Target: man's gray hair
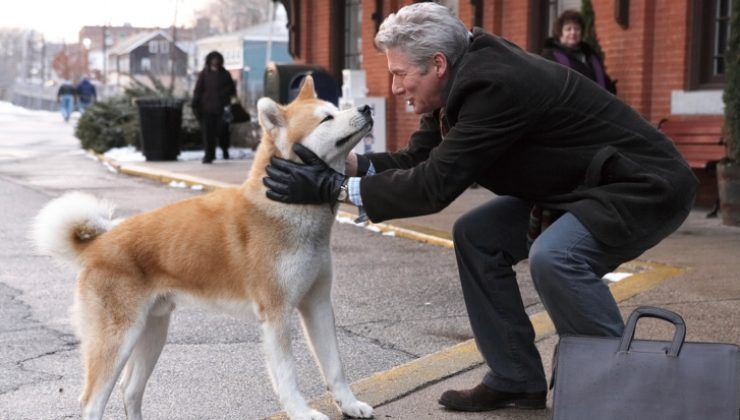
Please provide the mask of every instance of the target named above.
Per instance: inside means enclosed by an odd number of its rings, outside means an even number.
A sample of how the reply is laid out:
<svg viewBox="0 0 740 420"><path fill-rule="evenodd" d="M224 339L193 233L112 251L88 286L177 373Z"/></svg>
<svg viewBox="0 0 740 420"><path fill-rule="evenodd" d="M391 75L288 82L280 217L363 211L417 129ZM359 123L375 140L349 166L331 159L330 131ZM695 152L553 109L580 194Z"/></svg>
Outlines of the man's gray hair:
<svg viewBox="0 0 740 420"><path fill-rule="evenodd" d="M408 57L411 63L421 68L422 72L426 73L431 60L435 53L440 52L446 56L450 66L455 64L460 57L465 53L470 42L470 33L459 19L445 6L430 2L424 2L406 6L400 9L397 13L391 14L383 21L375 38L375 46L384 52L392 48L400 48Z"/></svg>

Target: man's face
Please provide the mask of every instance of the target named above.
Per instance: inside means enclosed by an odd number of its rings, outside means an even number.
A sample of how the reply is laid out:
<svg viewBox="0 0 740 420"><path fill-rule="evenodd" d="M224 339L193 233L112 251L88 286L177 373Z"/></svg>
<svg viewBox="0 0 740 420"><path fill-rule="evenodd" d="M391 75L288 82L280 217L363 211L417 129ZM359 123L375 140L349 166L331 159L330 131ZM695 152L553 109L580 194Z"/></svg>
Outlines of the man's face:
<svg viewBox="0 0 740 420"><path fill-rule="evenodd" d="M431 112L443 106L442 93L445 84L444 71L441 75L431 60L426 73L422 73L422 69L411 63L406 54L399 48L391 48L386 51L389 70L393 76L392 91L394 95L401 96L413 107L414 113L419 114Z"/></svg>

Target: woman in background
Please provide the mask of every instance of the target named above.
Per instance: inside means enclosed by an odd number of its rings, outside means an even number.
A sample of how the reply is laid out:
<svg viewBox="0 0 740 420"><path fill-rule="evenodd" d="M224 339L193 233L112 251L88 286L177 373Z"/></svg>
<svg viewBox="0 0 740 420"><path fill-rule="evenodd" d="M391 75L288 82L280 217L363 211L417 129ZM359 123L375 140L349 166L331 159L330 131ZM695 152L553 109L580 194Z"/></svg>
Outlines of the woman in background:
<svg viewBox="0 0 740 420"><path fill-rule="evenodd" d="M229 122L225 117L224 112L231 104L232 98L236 98L236 90L234 82L229 72L223 67L224 59L218 51L212 51L206 56L204 69L199 74L193 94L192 109L201 126L204 141L205 155L202 162L206 164L212 163L215 158L216 140L217 137L225 159L230 159L228 150L230 145L229 130Z"/></svg>
<svg viewBox="0 0 740 420"><path fill-rule="evenodd" d="M549 60L557 62L584 75L611 93L616 94L616 83L607 74L602 59L590 45L582 40L585 23L583 16L579 12L572 10L566 10L559 16L554 25L553 32L553 37L547 39L541 55Z"/></svg>

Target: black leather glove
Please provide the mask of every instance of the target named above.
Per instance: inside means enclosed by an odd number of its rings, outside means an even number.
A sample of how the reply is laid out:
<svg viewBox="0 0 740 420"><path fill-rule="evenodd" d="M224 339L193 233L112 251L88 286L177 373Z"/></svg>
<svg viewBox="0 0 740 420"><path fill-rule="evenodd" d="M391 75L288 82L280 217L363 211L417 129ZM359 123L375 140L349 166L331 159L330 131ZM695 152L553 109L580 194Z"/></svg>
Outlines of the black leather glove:
<svg viewBox="0 0 740 420"><path fill-rule="evenodd" d="M271 162L266 169L268 176L263 179L263 183L268 189L266 193L267 197L273 200L285 203L310 204L335 203L346 180L347 176L334 170L309 149L300 144L295 144L292 149L306 164L302 164L276 157L271 158Z"/></svg>

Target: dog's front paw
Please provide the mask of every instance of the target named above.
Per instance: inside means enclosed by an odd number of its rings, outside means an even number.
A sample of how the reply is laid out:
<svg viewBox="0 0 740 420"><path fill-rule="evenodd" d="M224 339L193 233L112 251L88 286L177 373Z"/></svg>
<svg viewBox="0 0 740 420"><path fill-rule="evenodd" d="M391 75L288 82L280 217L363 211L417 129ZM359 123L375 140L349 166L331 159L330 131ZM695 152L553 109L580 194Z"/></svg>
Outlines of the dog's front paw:
<svg viewBox="0 0 740 420"><path fill-rule="evenodd" d="M373 418L373 408L369 405L363 402L355 400L354 402L342 405L341 410L344 414L352 418Z"/></svg>

